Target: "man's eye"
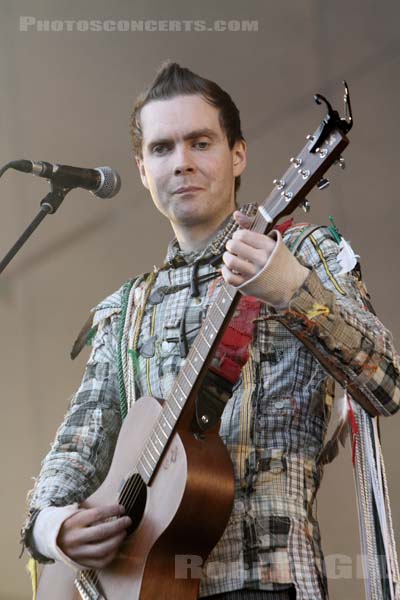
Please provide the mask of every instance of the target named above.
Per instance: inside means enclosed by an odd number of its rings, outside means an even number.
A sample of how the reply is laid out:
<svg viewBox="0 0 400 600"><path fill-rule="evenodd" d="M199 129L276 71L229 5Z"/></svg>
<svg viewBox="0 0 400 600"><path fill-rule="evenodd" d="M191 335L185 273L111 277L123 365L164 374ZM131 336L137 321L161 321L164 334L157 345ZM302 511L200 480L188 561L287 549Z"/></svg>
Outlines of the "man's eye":
<svg viewBox="0 0 400 600"><path fill-rule="evenodd" d="M202 142L197 142L194 144L198 149L203 150L209 147L209 142L205 141L200 141Z"/></svg>
<svg viewBox="0 0 400 600"><path fill-rule="evenodd" d="M158 145L153 147L153 148L152 152L155 154L160 155L165 153L168 149L166 145L162 145L160 144Z"/></svg>

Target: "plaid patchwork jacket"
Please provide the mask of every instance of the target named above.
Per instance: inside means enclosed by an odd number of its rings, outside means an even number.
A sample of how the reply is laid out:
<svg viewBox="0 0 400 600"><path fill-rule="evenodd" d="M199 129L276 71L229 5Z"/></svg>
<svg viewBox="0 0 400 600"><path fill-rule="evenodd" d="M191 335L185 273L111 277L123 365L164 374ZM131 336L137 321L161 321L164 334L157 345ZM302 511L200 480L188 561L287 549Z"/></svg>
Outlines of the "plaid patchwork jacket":
<svg viewBox="0 0 400 600"><path fill-rule="evenodd" d="M243 588L279 591L294 583L299 600L326 599L328 594L315 502L323 471L320 459L333 402L332 375L343 384L356 386L362 397L380 415L391 415L400 405L399 373L400 364L389 333L375 316L367 311L361 298L360 283L351 273L340 274L339 247L327 228L319 228L303 242L298 257L312 271L286 310L275 310L263 304L255 329L248 362L243 369L240 384L228 402L222 416L220 434L230 453L235 471L235 503L226 530L205 565L200 597ZM24 532L25 542L35 556L29 533L38 510L51 505L62 506L83 500L98 487L107 474L121 424L118 361L122 298L122 288L95 307L93 323L97 327L82 383L73 400L30 496L30 518ZM183 362L182 337L189 347L222 282L218 268L208 261L223 250L236 225L231 220L203 252L183 255L176 241L171 242L164 266L158 270L144 310L139 336L135 386L137 395L166 396ZM290 249L302 229L300 225L285 231L284 240ZM193 266L197 262L199 295L191 297ZM139 299L147 285L144 276L135 281L135 292Z"/></svg>

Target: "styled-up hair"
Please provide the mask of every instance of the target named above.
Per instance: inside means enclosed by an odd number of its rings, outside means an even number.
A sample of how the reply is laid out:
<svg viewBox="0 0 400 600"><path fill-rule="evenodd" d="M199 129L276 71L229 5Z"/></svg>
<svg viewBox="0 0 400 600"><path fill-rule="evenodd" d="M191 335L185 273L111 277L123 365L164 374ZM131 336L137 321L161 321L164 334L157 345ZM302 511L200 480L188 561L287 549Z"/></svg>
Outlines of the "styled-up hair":
<svg viewBox="0 0 400 600"><path fill-rule="evenodd" d="M229 94L214 82L198 75L174 62L168 61L162 64L153 81L150 85L138 98L133 108L130 128L133 150L135 156L142 158L142 152L143 134L140 119L141 108L153 100L166 100L181 95L200 95L206 101L219 110L220 125L227 138L229 148L232 149L236 141L245 140L241 130L240 114L238 109ZM240 176L236 176L235 181L235 197L240 185Z"/></svg>

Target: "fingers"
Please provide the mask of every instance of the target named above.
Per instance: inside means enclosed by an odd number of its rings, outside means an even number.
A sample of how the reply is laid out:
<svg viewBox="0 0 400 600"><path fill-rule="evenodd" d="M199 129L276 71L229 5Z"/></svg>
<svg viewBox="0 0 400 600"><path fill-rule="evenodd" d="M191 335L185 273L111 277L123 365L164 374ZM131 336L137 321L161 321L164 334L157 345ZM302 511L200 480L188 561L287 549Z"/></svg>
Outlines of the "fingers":
<svg viewBox="0 0 400 600"><path fill-rule="evenodd" d="M85 566L99 568L104 566L113 559L121 543L127 535L127 530L132 522L129 516L124 515L124 508L120 505L111 505L87 509L83 509L66 519L62 525L57 539L57 543L62 551L74 561Z"/></svg>
<svg viewBox="0 0 400 600"><path fill-rule="evenodd" d="M85 543L100 542L111 538L125 532L130 526L132 522L129 516L123 516L114 520L101 523L81 529L79 538L81 543Z"/></svg>
<svg viewBox="0 0 400 600"><path fill-rule="evenodd" d="M234 273L239 273L244 276L251 277L259 270L258 266L252 262L243 259L226 251L223 256L223 261L230 271Z"/></svg>
<svg viewBox="0 0 400 600"><path fill-rule="evenodd" d="M111 562L116 555L121 544L126 536L126 531L125 531L120 533L120 534L102 542L94 544L81 545L72 552L70 554L71 558L76 562L80 564L94 568L101 568L105 566L110 562Z"/></svg>
<svg viewBox="0 0 400 600"><path fill-rule="evenodd" d="M227 255L229 253L238 257L243 260L252 262L261 266L265 263L267 256L267 252L266 248L262 249L257 249L243 242L239 239L234 238L228 241L226 244Z"/></svg>
<svg viewBox="0 0 400 600"><path fill-rule="evenodd" d="M245 229L237 229L232 236L232 241L240 241L255 249L264 249L273 247L274 243L272 239L265 235L251 230Z"/></svg>
<svg viewBox="0 0 400 600"><path fill-rule="evenodd" d="M68 543L77 544L101 541L112 537L119 534L127 529L131 524L131 520L129 516L122 516L126 509L119 505L113 505L109 506L104 506L91 509L84 509L66 519L62 526L61 531L63 539Z"/></svg>
<svg viewBox="0 0 400 600"><path fill-rule="evenodd" d="M275 241L265 235L246 229L238 229L233 235L226 245L226 251L223 256L224 265L222 269L222 274L226 282L235 286L241 285L258 273L265 266L275 247ZM246 216L246 223L251 225L253 219Z"/></svg>
<svg viewBox="0 0 400 600"><path fill-rule="evenodd" d="M231 271L225 266L223 266L221 270L222 275L225 281L229 284L237 287L238 286L244 283L244 282L249 278L244 276L239 273L234 273Z"/></svg>
<svg viewBox="0 0 400 600"><path fill-rule="evenodd" d="M237 210L233 214L233 216L235 220L239 225L239 226L243 228L248 229L250 228L253 222L255 217L251 217Z"/></svg>
<svg viewBox="0 0 400 600"><path fill-rule="evenodd" d="M74 514L65 521L65 525L68 527L72 526L88 527L111 518L120 516L124 514L125 510L123 506L118 504L102 506L88 509L83 509Z"/></svg>

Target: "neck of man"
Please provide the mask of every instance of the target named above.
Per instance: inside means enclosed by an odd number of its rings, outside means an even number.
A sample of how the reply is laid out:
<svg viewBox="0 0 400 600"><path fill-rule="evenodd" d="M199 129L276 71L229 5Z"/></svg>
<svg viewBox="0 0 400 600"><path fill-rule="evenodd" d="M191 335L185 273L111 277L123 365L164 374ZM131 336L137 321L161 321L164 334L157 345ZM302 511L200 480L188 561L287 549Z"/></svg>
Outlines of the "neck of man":
<svg viewBox="0 0 400 600"><path fill-rule="evenodd" d="M199 224L195 226L185 227L179 226L172 224L173 229L181 250L185 253L196 252L205 249L207 246L221 229L225 226L230 218L232 213L231 212L223 218L217 223L211 226L209 223Z"/></svg>

